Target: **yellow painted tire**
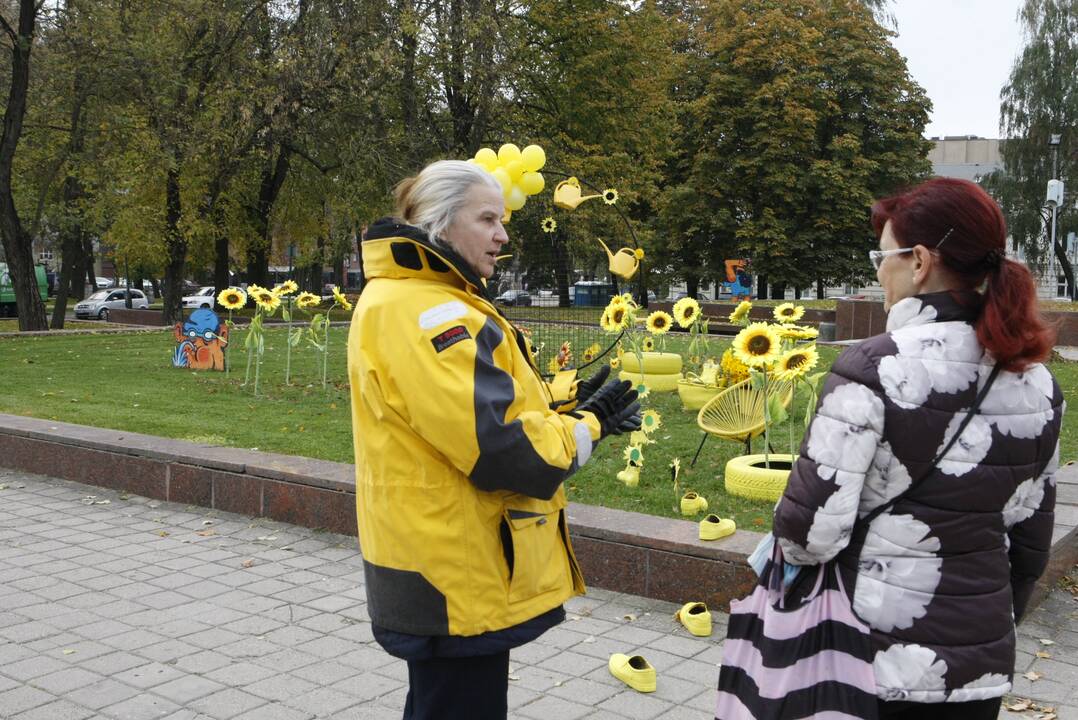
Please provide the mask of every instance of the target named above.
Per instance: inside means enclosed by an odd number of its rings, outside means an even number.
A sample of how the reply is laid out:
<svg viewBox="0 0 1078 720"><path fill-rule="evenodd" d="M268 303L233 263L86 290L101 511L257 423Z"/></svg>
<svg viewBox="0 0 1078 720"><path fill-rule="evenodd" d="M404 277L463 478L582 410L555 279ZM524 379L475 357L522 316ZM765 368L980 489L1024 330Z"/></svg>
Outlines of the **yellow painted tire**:
<svg viewBox="0 0 1078 720"><path fill-rule="evenodd" d="M682 367L682 356L676 353L642 352L644 374L666 375L671 374L680 374ZM626 352L622 357L622 365L624 370L631 373L640 373L640 366L636 353Z"/></svg>
<svg viewBox="0 0 1078 720"><path fill-rule="evenodd" d="M725 472L725 489L730 494L747 498L771 502L777 501L785 490L790 472L789 469L766 468L762 466L765 457L762 453L735 457L728 461ZM768 456L771 462L778 462L790 465L792 455L772 453Z"/></svg>
<svg viewBox="0 0 1078 720"><path fill-rule="evenodd" d="M677 390L685 410L699 410L710 400L724 389L714 385L703 385L699 383L694 383L683 379L678 382L677 386Z"/></svg>
<svg viewBox="0 0 1078 720"><path fill-rule="evenodd" d="M682 377L680 373L668 374L656 374L646 373L642 375L634 372L623 371L620 375L620 379L625 380L629 380L635 386L641 383L645 384L650 392L664 392L676 390L678 382Z"/></svg>

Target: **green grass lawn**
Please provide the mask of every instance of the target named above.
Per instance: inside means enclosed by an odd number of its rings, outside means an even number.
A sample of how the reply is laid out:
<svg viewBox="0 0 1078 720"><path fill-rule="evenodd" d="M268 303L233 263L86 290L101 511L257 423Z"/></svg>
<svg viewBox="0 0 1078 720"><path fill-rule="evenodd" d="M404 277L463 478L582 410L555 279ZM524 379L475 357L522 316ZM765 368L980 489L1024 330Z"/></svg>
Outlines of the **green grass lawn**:
<svg viewBox="0 0 1078 720"><path fill-rule="evenodd" d="M43 336L0 338L0 412L45 418L222 445L351 462L352 450L345 352L347 327L331 330L328 389L321 388L319 354L304 346L293 351L293 386L283 385L285 331L268 329L261 397L254 397L251 386L242 387L244 370L243 331L236 331L232 375L175 369L169 366L174 345L169 331L121 335ZM712 509L749 529L765 529L770 525L771 505L730 497L723 492L722 475L726 461L742 452L742 445L709 437L695 468L688 467L701 438L694 412L682 411L677 393L652 393L645 404L661 413L663 424L655 436L659 442L647 448L639 488L627 488L614 478L625 465L621 458L625 440L608 438L597 450L590 462L567 483L570 500L674 517L675 496L667 466L675 456L681 460L681 490L695 490L707 497ZM1068 398L1078 397L1078 363L1054 362L1050 366ZM1064 422L1061 452L1062 461L1078 459L1078 431L1073 423ZM788 452L790 425L782 425L772 433L772 444L777 452ZM838 348L821 347L821 364L829 367L838 353ZM791 418L803 417L805 398L798 397L791 411ZM712 340L712 354L721 353L729 340ZM793 426L795 443L799 443L802 429L796 420ZM683 338L672 338L669 349L680 349Z"/></svg>

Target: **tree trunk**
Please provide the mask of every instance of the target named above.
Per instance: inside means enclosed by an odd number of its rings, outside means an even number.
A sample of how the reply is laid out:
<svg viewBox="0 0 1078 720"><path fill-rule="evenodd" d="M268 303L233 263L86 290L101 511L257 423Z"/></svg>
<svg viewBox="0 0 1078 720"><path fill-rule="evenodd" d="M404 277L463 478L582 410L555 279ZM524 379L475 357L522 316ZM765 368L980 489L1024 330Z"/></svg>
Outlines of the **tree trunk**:
<svg viewBox="0 0 1078 720"><path fill-rule="evenodd" d="M768 295L768 284L767 277L761 274L757 276L757 290L756 299L767 299Z"/></svg>
<svg viewBox="0 0 1078 720"><path fill-rule="evenodd" d="M817 299L825 299L825 292L823 280L821 277L816 280L816 291Z"/></svg>
<svg viewBox="0 0 1078 720"><path fill-rule="evenodd" d="M1076 299L1075 286L1075 279L1073 267L1067 257L1065 239L1063 243L1058 240L1054 241L1054 250L1061 269L1065 277L1067 286L1067 295L1072 300Z"/></svg>
<svg viewBox="0 0 1078 720"><path fill-rule="evenodd" d="M699 295L699 278L691 275L686 277L686 291L689 297L697 299Z"/></svg>
<svg viewBox="0 0 1078 720"><path fill-rule="evenodd" d="M32 240L21 224L15 205L12 188L12 169L15 152L20 138L26 109L30 69L30 58L36 15L37 0L20 0L17 36L8 29L12 43L12 63L9 93L3 121L3 134L0 140L0 224L5 254L16 300L20 331L48 329L44 305L38 288L33 259Z"/></svg>
<svg viewBox="0 0 1078 720"><path fill-rule="evenodd" d="M71 232L67 232L63 237L61 249L61 270L58 282L51 324L51 329L63 329L67 305L73 280L76 276L75 269L76 265L81 266L81 239Z"/></svg>
<svg viewBox="0 0 1078 720"><path fill-rule="evenodd" d="M218 294L231 285L231 279L229 273L230 262L229 259L229 239L226 233L222 232L215 243L214 281L215 289Z"/></svg>
<svg viewBox="0 0 1078 720"><path fill-rule="evenodd" d="M177 168L183 164L178 161L174 168L169 168L166 179L166 216L165 239L167 256L165 271L163 294L163 320L166 325L171 325L182 320L182 286L187 248L187 243L179 226L182 208L181 203L179 175Z"/></svg>
<svg viewBox="0 0 1078 720"><path fill-rule="evenodd" d="M89 235L84 233L82 241L83 245L82 259L83 265L79 285L77 293L72 296L82 300L86 295L86 289L87 285L91 294L96 291L95 258L92 239Z"/></svg>
<svg viewBox="0 0 1078 720"><path fill-rule="evenodd" d="M272 209L290 169L290 152L282 143L276 160L271 168L268 164L263 168L257 205L254 209L253 222L260 239L258 244L247 251L247 282L264 286L268 285L268 263L269 253L272 247L272 233L270 225L270 216Z"/></svg>
<svg viewBox="0 0 1078 720"><path fill-rule="evenodd" d="M780 300L784 299L785 295L785 283L780 283L778 284L773 284L771 288L771 299L775 299Z"/></svg>
<svg viewBox="0 0 1078 720"><path fill-rule="evenodd" d="M74 287L74 279L79 279L79 287L76 297L81 300L84 295L82 281L84 264L82 215L77 206L84 193L80 181L72 174L68 174L64 181L62 195L65 209L72 221L62 228L61 253L61 270L51 323L52 329L63 329L68 299ZM70 146L72 157L78 160L83 152L85 129L82 119L82 102L74 101L70 120L71 130ZM76 72L74 92L77 97L80 93L81 75Z"/></svg>

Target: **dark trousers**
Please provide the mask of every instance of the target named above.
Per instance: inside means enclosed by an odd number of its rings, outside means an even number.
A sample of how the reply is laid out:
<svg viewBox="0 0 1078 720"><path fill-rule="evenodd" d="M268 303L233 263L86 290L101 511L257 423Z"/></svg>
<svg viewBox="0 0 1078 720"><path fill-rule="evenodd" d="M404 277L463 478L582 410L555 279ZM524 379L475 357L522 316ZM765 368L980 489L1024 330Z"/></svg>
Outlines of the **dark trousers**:
<svg viewBox="0 0 1078 720"><path fill-rule="evenodd" d="M507 716L507 702L509 650L498 654L468 657L438 658L408 661L409 687L403 716L404 720L504 720Z"/></svg>
<svg viewBox="0 0 1078 720"><path fill-rule="evenodd" d="M952 703L879 702L880 720L996 720L1000 712L1002 697L987 700Z"/></svg>

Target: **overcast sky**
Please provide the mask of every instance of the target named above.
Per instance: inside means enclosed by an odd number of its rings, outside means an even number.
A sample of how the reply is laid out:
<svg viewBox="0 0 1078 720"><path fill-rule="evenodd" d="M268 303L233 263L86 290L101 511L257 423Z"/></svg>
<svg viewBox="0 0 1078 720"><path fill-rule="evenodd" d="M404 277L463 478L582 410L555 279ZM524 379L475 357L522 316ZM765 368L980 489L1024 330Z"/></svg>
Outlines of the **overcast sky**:
<svg viewBox="0 0 1078 720"><path fill-rule="evenodd" d="M889 8L896 18L899 35L892 41L906 59L911 75L926 91L933 104L925 136L974 135L990 138L999 138L999 92L1008 79L1011 67L1022 45L1022 33L1016 17L1022 0L894 0Z"/></svg>

